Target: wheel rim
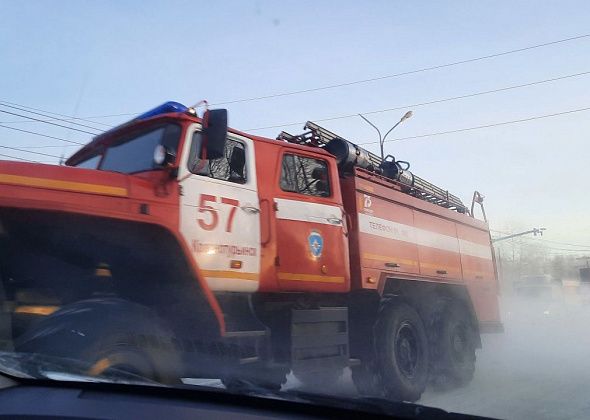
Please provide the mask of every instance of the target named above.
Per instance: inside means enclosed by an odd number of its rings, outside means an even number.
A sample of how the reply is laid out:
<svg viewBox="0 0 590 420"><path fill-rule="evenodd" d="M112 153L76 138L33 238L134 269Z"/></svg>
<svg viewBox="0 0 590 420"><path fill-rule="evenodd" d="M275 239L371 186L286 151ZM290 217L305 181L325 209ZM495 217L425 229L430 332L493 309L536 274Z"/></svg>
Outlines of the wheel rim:
<svg viewBox="0 0 590 420"><path fill-rule="evenodd" d="M420 351L418 343L417 331L412 324L407 321L401 323L396 332L395 339L395 349L394 356L396 364L403 375L408 378L412 378L415 376L418 366L419 353Z"/></svg>

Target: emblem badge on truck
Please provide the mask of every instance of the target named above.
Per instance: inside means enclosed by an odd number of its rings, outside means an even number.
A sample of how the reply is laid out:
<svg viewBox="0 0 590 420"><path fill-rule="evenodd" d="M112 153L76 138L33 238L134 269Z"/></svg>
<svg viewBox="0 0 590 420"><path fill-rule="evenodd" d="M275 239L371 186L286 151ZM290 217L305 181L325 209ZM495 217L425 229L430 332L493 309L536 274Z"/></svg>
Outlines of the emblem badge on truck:
<svg viewBox="0 0 590 420"><path fill-rule="evenodd" d="M372 200L370 195L364 194L363 204L363 208L362 210L366 213L373 213L373 211L370 207L372 206Z"/></svg>
<svg viewBox="0 0 590 420"><path fill-rule="evenodd" d="M323 238L320 232L313 230L308 237L308 243L311 255L315 258L320 258L323 248Z"/></svg>

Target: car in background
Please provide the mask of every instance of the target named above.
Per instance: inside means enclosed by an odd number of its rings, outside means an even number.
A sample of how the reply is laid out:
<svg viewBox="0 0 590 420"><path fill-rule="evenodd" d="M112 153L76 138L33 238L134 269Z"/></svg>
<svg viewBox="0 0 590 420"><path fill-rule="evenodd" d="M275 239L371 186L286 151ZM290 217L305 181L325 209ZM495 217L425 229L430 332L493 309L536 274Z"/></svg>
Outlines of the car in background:
<svg viewBox="0 0 590 420"><path fill-rule="evenodd" d="M537 275L523 275L516 281L513 284L514 291L517 296L535 298L554 298L558 292L559 286L549 274L539 274Z"/></svg>

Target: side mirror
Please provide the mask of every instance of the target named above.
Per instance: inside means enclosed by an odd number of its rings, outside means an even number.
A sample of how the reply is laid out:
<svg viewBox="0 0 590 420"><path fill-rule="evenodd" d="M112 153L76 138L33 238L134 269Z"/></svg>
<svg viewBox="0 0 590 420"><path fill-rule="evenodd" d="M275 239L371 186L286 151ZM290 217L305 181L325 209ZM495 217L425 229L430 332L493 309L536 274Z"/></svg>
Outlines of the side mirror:
<svg viewBox="0 0 590 420"><path fill-rule="evenodd" d="M153 157L153 161L155 165L161 167L165 167L171 165L174 161L176 156L165 146L160 144L156 146Z"/></svg>
<svg viewBox="0 0 590 420"><path fill-rule="evenodd" d="M203 150L205 151L207 159L218 159L224 157L224 153L228 127L227 122L227 109L216 109L206 111L203 117Z"/></svg>

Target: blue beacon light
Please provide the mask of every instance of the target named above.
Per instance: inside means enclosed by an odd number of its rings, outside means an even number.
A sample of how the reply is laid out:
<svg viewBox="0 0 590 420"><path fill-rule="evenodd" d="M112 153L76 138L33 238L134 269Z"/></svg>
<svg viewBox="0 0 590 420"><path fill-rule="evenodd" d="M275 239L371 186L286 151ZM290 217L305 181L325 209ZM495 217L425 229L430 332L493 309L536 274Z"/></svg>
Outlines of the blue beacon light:
<svg viewBox="0 0 590 420"><path fill-rule="evenodd" d="M190 109L184 105L173 101L169 101L165 103L142 114L135 118L135 120L144 120L155 116L161 114L176 112L186 112Z"/></svg>

